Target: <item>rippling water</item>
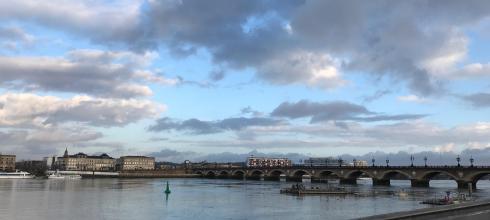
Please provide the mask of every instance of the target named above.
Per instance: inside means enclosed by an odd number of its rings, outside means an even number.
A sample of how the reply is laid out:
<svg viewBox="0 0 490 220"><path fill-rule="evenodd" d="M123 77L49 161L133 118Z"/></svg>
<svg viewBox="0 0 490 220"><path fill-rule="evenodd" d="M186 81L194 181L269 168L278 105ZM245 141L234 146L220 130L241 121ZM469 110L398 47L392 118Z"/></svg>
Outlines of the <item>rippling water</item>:
<svg viewBox="0 0 490 220"><path fill-rule="evenodd" d="M280 194L278 189L291 186L291 182L229 180L211 179L93 179L71 180L16 180L0 179L0 219L134 219L295 219L347 219L404 210L429 207L418 203L425 198L442 197L447 190L457 193L455 181L435 180L430 182L432 188L410 188L410 181L400 181L392 180L392 187L372 187L369 180L361 180L359 185L345 188L360 192L362 196L296 196ZM482 180L477 183L479 190L473 195L477 199L490 197L490 181ZM169 182L172 192L168 197L163 193L166 181ZM402 190L408 192L409 196L403 197L395 195ZM324 186L327 184L310 184L314 186Z"/></svg>

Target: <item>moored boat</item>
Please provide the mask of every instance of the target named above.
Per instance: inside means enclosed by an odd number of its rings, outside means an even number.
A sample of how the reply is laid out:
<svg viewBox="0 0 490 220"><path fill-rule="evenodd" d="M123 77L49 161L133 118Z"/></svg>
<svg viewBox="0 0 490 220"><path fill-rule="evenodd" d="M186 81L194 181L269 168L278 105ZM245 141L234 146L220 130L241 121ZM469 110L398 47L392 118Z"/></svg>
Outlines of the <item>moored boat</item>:
<svg viewBox="0 0 490 220"><path fill-rule="evenodd" d="M447 205L452 204L455 202L451 199L448 199L444 198L442 199L428 199L421 202L419 203L423 204L438 205Z"/></svg>
<svg viewBox="0 0 490 220"><path fill-rule="evenodd" d="M280 192L281 193L299 195L342 195L353 194L353 192L346 191L345 189L341 188L334 188L322 189L318 187L314 188L313 187L308 189L302 184L294 184L289 188L281 189Z"/></svg>
<svg viewBox="0 0 490 220"><path fill-rule="evenodd" d="M31 175L30 173L22 171L17 171L15 172L0 172L0 179L30 179L34 178L34 175Z"/></svg>
<svg viewBox="0 0 490 220"><path fill-rule="evenodd" d="M80 179L83 177L80 175L63 175L59 173L53 173L48 176L48 179Z"/></svg>

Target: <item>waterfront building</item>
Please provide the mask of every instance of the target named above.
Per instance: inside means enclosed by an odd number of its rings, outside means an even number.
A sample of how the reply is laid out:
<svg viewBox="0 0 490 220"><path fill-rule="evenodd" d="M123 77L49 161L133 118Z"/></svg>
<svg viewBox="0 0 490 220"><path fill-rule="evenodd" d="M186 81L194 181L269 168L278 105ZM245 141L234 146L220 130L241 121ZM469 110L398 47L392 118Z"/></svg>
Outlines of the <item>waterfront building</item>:
<svg viewBox="0 0 490 220"><path fill-rule="evenodd" d="M61 170L74 171L115 171L115 159L104 153L98 156L90 156L81 152L74 155L69 155L67 149L66 149L63 157L59 157L55 163L57 168Z"/></svg>
<svg viewBox="0 0 490 220"><path fill-rule="evenodd" d="M14 155L6 155L0 154L0 171L13 171L15 170L15 166L16 156Z"/></svg>
<svg viewBox="0 0 490 220"><path fill-rule="evenodd" d="M363 160L357 160L353 163L350 163L351 166L361 167L365 167L369 165L367 161Z"/></svg>
<svg viewBox="0 0 490 220"><path fill-rule="evenodd" d="M186 167L182 164L181 164L170 162L155 162L155 169L164 170L184 169Z"/></svg>
<svg viewBox="0 0 490 220"><path fill-rule="evenodd" d="M243 162L231 162L225 163L209 162L205 162L207 161L196 164L193 164L193 167L208 168L233 168L244 167L245 163Z"/></svg>
<svg viewBox="0 0 490 220"><path fill-rule="evenodd" d="M292 161L287 158L276 158L258 157L254 157L253 155L247 158L247 164L246 162L247 167L288 167L292 165Z"/></svg>
<svg viewBox="0 0 490 220"><path fill-rule="evenodd" d="M309 166L339 166L339 160L333 157L312 157L305 160L304 161L304 165Z"/></svg>
<svg viewBox="0 0 490 220"><path fill-rule="evenodd" d="M139 156L122 156L116 161L117 170L125 171L126 170L154 170L155 168L155 158L153 157Z"/></svg>

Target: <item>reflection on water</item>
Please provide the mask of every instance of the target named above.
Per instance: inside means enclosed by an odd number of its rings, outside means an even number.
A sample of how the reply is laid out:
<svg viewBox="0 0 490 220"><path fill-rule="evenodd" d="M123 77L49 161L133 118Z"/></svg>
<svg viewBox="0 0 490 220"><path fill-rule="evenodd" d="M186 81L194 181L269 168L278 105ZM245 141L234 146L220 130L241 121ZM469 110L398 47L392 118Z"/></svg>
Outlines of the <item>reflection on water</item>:
<svg viewBox="0 0 490 220"><path fill-rule="evenodd" d="M445 180L432 180L429 188L411 188L409 180L391 180L391 187L379 186L372 187L370 180L359 180L357 186L343 186L360 194L356 196L296 196L280 194L278 189L291 186L289 182L198 179L93 179L71 180L16 180L0 179L0 219L141 219L308 219L345 219L397 211L428 207L418 203L423 199L443 196L446 189L457 194L456 182ZM478 191L474 194L474 198L490 197L490 181L482 180L477 183ZM167 180L173 193L169 194L164 193ZM323 187L326 184L308 183L308 185Z"/></svg>

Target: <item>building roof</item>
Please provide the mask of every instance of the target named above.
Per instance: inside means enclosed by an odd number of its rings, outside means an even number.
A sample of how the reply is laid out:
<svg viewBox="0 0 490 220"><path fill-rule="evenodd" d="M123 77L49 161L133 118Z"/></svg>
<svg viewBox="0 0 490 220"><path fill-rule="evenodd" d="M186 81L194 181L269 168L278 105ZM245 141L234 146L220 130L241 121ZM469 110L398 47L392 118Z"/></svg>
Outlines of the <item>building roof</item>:
<svg viewBox="0 0 490 220"><path fill-rule="evenodd" d="M254 159L269 160L290 160L287 158L282 158L266 157L260 157L250 156L246 159Z"/></svg>
<svg viewBox="0 0 490 220"><path fill-rule="evenodd" d="M154 159L154 157L142 156L122 156L119 158L143 158Z"/></svg>
<svg viewBox="0 0 490 220"><path fill-rule="evenodd" d="M108 154L104 153L100 155L99 156L95 155L90 156L84 153L80 152L74 155L69 155L65 157L72 158L84 158L101 159L115 159L111 157ZM62 158L64 157L60 157L58 158Z"/></svg>

